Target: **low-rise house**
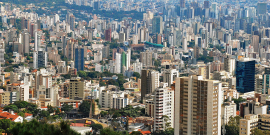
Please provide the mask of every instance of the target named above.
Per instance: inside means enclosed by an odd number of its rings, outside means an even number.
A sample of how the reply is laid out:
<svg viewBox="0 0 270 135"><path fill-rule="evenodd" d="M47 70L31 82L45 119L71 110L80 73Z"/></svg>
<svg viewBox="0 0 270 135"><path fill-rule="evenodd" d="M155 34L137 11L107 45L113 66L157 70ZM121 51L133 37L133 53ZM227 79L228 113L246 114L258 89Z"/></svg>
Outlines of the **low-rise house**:
<svg viewBox="0 0 270 135"><path fill-rule="evenodd" d="M14 112L13 114L13 110L10 114L9 112L0 110L0 119L9 119L14 122L21 122L22 124L23 120L23 117L20 116L15 114Z"/></svg>

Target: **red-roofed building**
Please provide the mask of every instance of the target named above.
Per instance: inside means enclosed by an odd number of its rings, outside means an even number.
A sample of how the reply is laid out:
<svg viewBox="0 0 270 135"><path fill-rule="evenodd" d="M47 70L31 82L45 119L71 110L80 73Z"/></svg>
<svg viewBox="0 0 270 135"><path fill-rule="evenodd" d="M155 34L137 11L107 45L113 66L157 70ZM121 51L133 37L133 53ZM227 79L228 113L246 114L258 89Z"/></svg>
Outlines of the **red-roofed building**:
<svg viewBox="0 0 270 135"><path fill-rule="evenodd" d="M0 112L0 119L9 119L14 122L21 122L22 124L23 121L23 117L20 116L13 113L14 112L10 113L5 111L1 111L3 112Z"/></svg>

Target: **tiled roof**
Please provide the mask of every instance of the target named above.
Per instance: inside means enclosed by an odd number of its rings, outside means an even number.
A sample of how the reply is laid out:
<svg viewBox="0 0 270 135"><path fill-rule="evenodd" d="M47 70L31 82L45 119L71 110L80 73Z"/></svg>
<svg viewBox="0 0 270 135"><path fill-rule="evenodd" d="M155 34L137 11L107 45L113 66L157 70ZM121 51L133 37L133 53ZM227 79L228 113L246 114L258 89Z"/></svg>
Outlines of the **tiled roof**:
<svg viewBox="0 0 270 135"><path fill-rule="evenodd" d="M0 118L7 119L11 119L9 120L13 121L19 117L18 115L9 113L10 112L2 112L4 111L0 112Z"/></svg>

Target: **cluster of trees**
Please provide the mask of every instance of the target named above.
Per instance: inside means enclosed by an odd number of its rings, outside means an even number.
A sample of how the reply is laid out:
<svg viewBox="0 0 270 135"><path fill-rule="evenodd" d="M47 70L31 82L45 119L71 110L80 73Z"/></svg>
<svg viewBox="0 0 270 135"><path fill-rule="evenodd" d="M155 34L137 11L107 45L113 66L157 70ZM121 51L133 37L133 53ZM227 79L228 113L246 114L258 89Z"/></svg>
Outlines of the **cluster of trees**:
<svg viewBox="0 0 270 135"><path fill-rule="evenodd" d="M215 48L222 52L223 54L225 51L225 49L223 47L218 45L214 46L213 44L209 44L209 48Z"/></svg>
<svg viewBox="0 0 270 135"><path fill-rule="evenodd" d="M204 56L202 55L196 60L199 61L204 61L204 63L208 63L213 61L213 57L208 56Z"/></svg>
<svg viewBox="0 0 270 135"><path fill-rule="evenodd" d="M237 110L239 110L239 107L240 103L247 101L247 100L242 98L242 97L237 98L239 99L232 98L232 102L233 100L234 102L237 106ZM228 100L229 99L225 99L224 102L227 102Z"/></svg>
<svg viewBox="0 0 270 135"><path fill-rule="evenodd" d="M235 116L237 117L230 117L230 119L228 123L228 124L225 125L226 133L226 135L239 135L239 124L241 117L239 116Z"/></svg>
<svg viewBox="0 0 270 135"><path fill-rule="evenodd" d="M124 90L123 84L126 82L127 82L124 77L123 74L117 74L111 73L107 71L100 73L102 72L90 72L82 71L82 70L78 72L78 76L82 78L83 79L87 80L96 79L100 79L100 86L106 86L105 82L102 81L102 77L113 77L111 76L115 75L119 78L117 80L113 80L113 79L107 81L107 84L110 85L114 85L119 86L121 90ZM66 79L70 79L71 77L71 75L69 74L64 74L60 76L64 77ZM139 77L138 74L135 73L134 75L135 77Z"/></svg>
<svg viewBox="0 0 270 135"><path fill-rule="evenodd" d="M23 123L15 123L8 119L1 119L0 122L0 132L14 135L39 135L37 134L44 135L81 135L70 128L70 123L66 121L62 121L58 124L48 124L45 120L41 121L33 120L29 122L24 121Z"/></svg>
<svg viewBox="0 0 270 135"><path fill-rule="evenodd" d="M80 103L79 110L78 111L82 113L85 117L89 117L90 109L91 102L89 101L84 100L81 104ZM94 109L94 103L92 103L92 113L94 113L94 112L95 107Z"/></svg>
<svg viewBox="0 0 270 135"><path fill-rule="evenodd" d="M50 106L49 104L47 107L47 111L38 109L37 105L35 104L29 103L25 101L17 101L13 103L15 104L11 104L4 107L4 111L7 111L12 110L19 115L23 117L24 117L24 113L28 113L33 114L33 117L35 117L38 119L43 119L45 118L51 121L53 121L57 119L61 119L66 116L66 115L66 111L67 112L74 108L70 105L64 104L62 107L60 112L60 109L60 108ZM54 113L54 115L49 115L52 113ZM61 111L64 111L65 113L62 113Z"/></svg>
<svg viewBox="0 0 270 135"><path fill-rule="evenodd" d="M101 111L101 117L108 117L108 115L111 115L113 119L114 118L120 117L122 116L126 117L126 116L130 117L134 117L145 116L145 109L143 108L138 107L136 108L131 107L133 106L127 105L126 107L118 110L116 109L111 109L107 112L103 111Z"/></svg>
<svg viewBox="0 0 270 135"><path fill-rule="evenodd" d="M252 135L270 135L270 131L268 130L261 130L257 128L256 128L252 130L251 131Z"/></svg>

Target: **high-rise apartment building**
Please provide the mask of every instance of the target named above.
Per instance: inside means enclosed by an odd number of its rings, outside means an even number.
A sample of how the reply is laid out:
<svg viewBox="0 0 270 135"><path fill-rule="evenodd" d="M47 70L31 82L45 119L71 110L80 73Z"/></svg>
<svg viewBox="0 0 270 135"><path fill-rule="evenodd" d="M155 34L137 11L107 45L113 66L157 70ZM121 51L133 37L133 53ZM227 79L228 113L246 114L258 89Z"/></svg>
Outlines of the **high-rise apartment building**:
<svg viewBox="0 0 270 135"><path fill-rule="evenodd" d="M270 74L263 74L262 77L262 93L260 94L268 94L269 93L270 85Z"/></svg>
<svg viewBox="0 0 270 135"><path fill-rule="evenodd" d="M166 69L163 73L163 82L168 83L168 85L170 88L172 84L175 79L175 78L179 77L179 72L175 69Z"/></svg>
<svg viewBox="0 0 270 135"><path fill-rule="evenodd" d="M164 130L167 128L172 127L173 129L174 125L174 91L167 87L162 86L160 87L155 89L154 106L154 130ZM171 123L168 125L166 124Z"/></svg>
<svg viewBox="0 0 270 135"><path fill-rule="evenodd" d="M157 34L155 33L160 34L161 33L162 35L163 31L163 18L160 16L155 16L152 21L152 33Z"/></svg>
<svg viewBox="0 0 270 135"><path fill-rule="evenodd" d="M75 28L75 17L76 16L72 15L70 17L70 28L73 32Z"/></svg>
<svg viewBox="0 0 270 135"><path fill-rule="evenodd" d="M23 49L23 53L27 53L28 54L29 53L30 39L30 34L28 32L24 32L22 35L22 39Z"/></svg>
<svg viewBox="0 0 270 135"><path fill-rule="evenodd" d="M84 70L84 47L77 47L75 50L75 68L78 70L76 71Z"/></svg>
<svg viewBox="0 0 270 135"><path fill-rule="evenodd" d="M236 115L236 110L237 112L236 107L236 103L235 105L234 101L230 101L228 102L224 102L222 106L221 113L221 117L223 117L222 122L222 124L228 124L228 123L230 119L230 117L235 117Z"/></svg>
<svg viewBox="0 0 270 135"><path fill-rule="evenodd" d="M185 0L180 0L180 6L181 8L185 8Z"/></svg>
<svg viewBox="0 0 270 135"><path fill-rule="evenodd" d="M46 51L38 51L38 55L37 59L38 57L37 62L38 64L37 65L38 67L37 68L43 67L47 67L48 57L48 55Z"/></svg>
<svg viewBox="0 0 270 135"><path fill-rule="evenodd" d="M210 8L210 2L208 1L204 1L204 6L205 10L206 8Z"/></svg>
<svg viewBox="0 0 270 135"><path fill-rule="evenodd" d="M232 74L233 75L235 75L235 59L231 58L228 56L227 55L224 59L224 70Z"/></svg>
<svg viewBox="0 0 270 135"><path fill-rule="evenodd" d="M143 100L144 99L146 94L150 94L151 93L158 87L159 87L159 73L158 71L150 70L143 69L141 72L141 100Z"/></svg>
<svg viewBox="0 0 270 135"><path fill-rule="evenodd" d="M267 3L264 3L261 2L257 3L257 13L260 14L266 14L267 10Z"/></svg>
<svg viewBox="0 0 270 135"><path fill-rule="evenodd" d="M92 42L93 35L93 31L94 30L90 29L88 31L88 41L91 42Z"/></svg>
<svg viewBox="0 0 270 135"><path fill-rule="evenodd" d="M142 63L143 67L151 67L152 65L152 61L153 63L152 57L153 53L148 51L148 50L144 52L141 52L140 55L140 62Z"/></svg>
<svg viewBox="0 0 270 135"><path fill-rule="evenodd" d="M81 79L79 77L75 78L77 77L72 77L69 84L69 91L68 89L69 93L69 99L84 99L84 82L79 80Z"/></svg>
<svg viewBox="0 0 270 135"><path fill-rule="evenodd" d="M222 96L223 94L221 88L221 84L219 81L211 80L203 80L203 76L197 76L193 75L193 76L186 77L176 78L175 85L175 111L174 109L175 115L174 134L188 134L221 135L221 112Z"/></svg>
<svg viewBox="0 0 270 135"><path fill-rule="evenodd" d="M102 49L102 58L108 58L110 53L110 46L108 44L106 47L105 45Z"/></svg>
<svg viewBox="0 0 270 135"><path fill-rule="evenodd" d="M68 58L66 59L73 60L74 56L73 57L74 53L74 45L76 41L77 43L77 41L73 39L69 39L67 42L67 45L65 49L64 47L65 51L65 56Z"/></svg>
<svg viewBox="0 0 270 135"><path fill-rule="evenodd" d="M111 29L107 29L109 30L105 30L105 40L111 42Z"/></svg>
<svg viewBox="0 0 270 135"><path fill-rule="evenodd" d="M120 53L116 53L115 64L115 68L114 73L121 73L121 68L122 70L121 66L121 62L122 58L121 60L122 56Z"/></svg>
<svg viewBox="0 0 270 135"><path fill-rule="evenodd" d="M255 60L250 60L247 58L245 58L236 62L236 88L238 92L243 93L253 91L255 90Z"/></svg>

